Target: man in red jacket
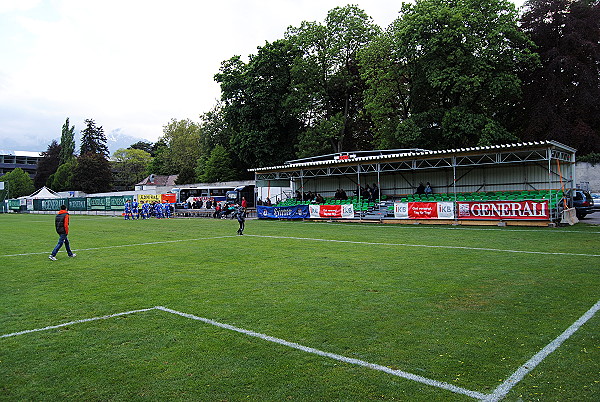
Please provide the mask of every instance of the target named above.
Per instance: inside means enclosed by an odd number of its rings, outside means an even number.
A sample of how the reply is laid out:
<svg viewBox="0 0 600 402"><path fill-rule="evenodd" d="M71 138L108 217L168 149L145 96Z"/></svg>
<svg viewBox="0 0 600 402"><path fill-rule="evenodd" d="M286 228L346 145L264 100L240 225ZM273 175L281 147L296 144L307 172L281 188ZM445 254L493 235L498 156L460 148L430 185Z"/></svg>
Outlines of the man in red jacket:
<svg viewBox="0 0 600 402"><path fill-rule="evenodd" d="M69 216L66 205L61 205L61 209L58 213L55 218L55 225L56 231L59 235L59 239L58 243L54 249L48 259L55 261L57 260L56 255L64 243L67 252L70 258L77 256L71 251L68 238L69 224Z"/></svg>

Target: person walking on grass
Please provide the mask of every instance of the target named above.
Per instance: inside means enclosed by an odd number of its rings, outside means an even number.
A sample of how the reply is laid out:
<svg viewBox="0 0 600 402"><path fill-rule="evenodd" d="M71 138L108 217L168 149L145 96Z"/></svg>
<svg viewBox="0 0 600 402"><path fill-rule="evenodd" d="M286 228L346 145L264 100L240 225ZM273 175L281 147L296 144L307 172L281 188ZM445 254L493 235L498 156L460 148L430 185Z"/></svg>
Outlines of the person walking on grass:
<svg viewBox="0 0 600 402"><path fill-rule="evenodd" d="M246 213L246 209L240 205L239 207L238 205L236 212L235 212L237 219L239 223L239 227L238 232L237 230L238 235L243 235L243 231L245 227Z"/></svg>
<svg viewBox="0 0 600 402"><path fill-rule="evenodd" d="M56 255L63 244L64 244L69 257L75 257L76 255L71 251L69 242L68 238L69 224L69 216L66 205L61 205L60 210L55 218L55 227L56 231L59 235L59 239L57 244L48 259L55 261L57 260Z"/></svg>

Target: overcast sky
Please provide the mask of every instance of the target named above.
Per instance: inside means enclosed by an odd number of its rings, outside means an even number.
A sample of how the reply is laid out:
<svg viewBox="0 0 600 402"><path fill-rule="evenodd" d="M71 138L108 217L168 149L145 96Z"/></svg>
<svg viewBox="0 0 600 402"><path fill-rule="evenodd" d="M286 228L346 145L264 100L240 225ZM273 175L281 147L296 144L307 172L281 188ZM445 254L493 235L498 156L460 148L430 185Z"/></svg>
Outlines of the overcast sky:
<svg viewBox="0 0 600 402"><path fill-rule="evenodd" d="M223 0L217 1L179 0L0 0L0 146L0 150L44 151L53 138L59 140L63 123L68 116L78 138L87 118L94 119L97 125L103 126L106 136L117 133L154 142L162 135L162 129L172 118L199 121L199 116L212 108L220 97L219 85L212 80L222 61L236 55L246 56L256 53L257 46L282 38L288 26L299 26L302 21L323 22L329 10L337 6L356 4L372 17L377 25L385 29L397 16L402 2L389 0ZM518 6L524 1L515 0Z"/></svg>

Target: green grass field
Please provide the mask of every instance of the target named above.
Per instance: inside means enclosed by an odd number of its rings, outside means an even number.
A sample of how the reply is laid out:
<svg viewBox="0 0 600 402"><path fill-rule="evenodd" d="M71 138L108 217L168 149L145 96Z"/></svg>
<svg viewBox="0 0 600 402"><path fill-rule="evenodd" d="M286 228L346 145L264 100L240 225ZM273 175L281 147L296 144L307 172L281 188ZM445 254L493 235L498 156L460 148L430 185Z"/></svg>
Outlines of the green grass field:
<svg viewBox="0 0 600 402"><path fill-rule="evenodd" d="M582 224L566 228L486 228L258 221L247 221L245 236L236 236L236 220L190 219L127 221L112 217L72 215L69 239L77 257L68 259L63 247L55 263L47 258L58 238L53 228L53 215L0 215L0 400L204 400L225 401L338 400L464 401L505 396L498 388L549 343L558 347L514 384L508 384L506 401L600 401L600 314L593 314L600 299L600 228ZM561 344L555 340L582 316L587 320Z"/></svg>

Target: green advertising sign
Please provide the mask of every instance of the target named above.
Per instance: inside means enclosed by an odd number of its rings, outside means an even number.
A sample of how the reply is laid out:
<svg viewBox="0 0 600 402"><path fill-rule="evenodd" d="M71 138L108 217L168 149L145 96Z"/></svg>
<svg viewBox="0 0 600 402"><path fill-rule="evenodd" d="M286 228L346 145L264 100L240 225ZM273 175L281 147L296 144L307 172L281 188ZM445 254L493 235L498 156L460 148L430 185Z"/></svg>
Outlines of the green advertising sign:
<svg viewBox="0 0 600 402"><path fill-rule="evenodd" d="M74 211L83 211L87 210L87 199L82 197L78 197L80 198L69 198L68 201L68 209Z"/></svg>
<svg viewBox="0 0 600 402"><path fill-rule="evenodd" d="M106 203L107 197L90 197L88 198L87 199L87 209L90 210L104 210L107 208L105 207Z"/></svg>
<svg viewBox="0 0 600 402"><path fill-rule="evenodd" d="M35 199L33 204L34 210L41 211L59 211L62 205L67 205L67 200L62 198L56 199Z"/></svg>
<svg viewBox="0 0 600 402"><path fill-rule="evenodd" d="M8 200L8 206L10 210L20 210L21 205L19 199L10 199L12 200Z"/></svg>
<svg viewBox="0 0 600 402"><path fill-rule="evenodd" d="M124 205L127 200L132 201L134 196L130 195L126 195L124 196L114 196L110 197L110 201L109 208L106 209L115 210L124 210Z"/></svg>

